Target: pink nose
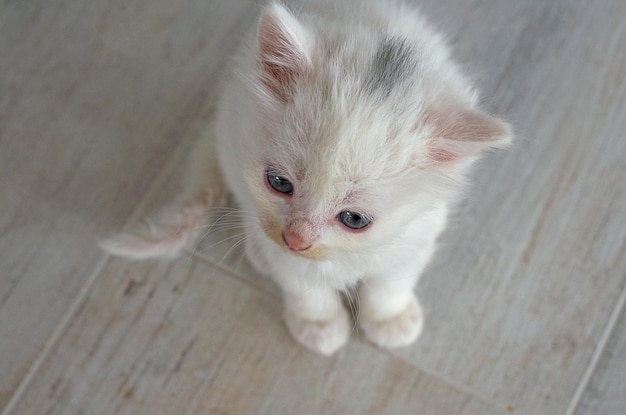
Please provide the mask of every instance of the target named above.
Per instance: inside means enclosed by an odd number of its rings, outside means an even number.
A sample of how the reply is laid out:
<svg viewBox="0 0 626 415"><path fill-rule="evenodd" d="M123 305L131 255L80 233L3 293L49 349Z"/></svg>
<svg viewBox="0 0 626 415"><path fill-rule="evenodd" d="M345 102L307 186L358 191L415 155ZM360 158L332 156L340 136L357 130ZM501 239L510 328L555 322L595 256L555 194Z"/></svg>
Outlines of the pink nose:
<svg viewBox="0 0 626 415"><path fill-rule="evenodd" d="M285 230L282 234L283 239L286 245L292 250L296 251L300 251L305 250L311 247L311 242L307 240L297 233L290 230Z"/></svg>

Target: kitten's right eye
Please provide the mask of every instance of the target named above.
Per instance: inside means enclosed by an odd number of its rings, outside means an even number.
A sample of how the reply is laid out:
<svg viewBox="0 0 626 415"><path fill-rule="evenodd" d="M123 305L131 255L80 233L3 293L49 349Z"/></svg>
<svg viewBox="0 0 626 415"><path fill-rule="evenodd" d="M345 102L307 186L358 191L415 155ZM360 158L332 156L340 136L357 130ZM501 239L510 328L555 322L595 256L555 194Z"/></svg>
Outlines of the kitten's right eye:
<svg viewBox="0 0 626 415"><path fill-rule="evenodd" d="M293 186L291 182L283 176L276 170L270 167L266 172L267 181L272 188L278 192L289 195L293 195Z"/></svg>

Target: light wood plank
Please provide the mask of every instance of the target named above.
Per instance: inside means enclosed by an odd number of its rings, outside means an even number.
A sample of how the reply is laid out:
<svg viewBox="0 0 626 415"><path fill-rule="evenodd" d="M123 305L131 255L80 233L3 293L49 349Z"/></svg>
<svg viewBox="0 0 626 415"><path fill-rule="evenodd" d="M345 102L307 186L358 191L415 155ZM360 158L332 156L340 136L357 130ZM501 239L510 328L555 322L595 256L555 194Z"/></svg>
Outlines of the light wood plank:
<svg viewBox="0 0 626 415"><path fill-rule="evenodd" d="M0 8L0 214L0 346L0 408L6 403L77 293L102 256L96 244L98 238L121 227L181 141L187 140L206 108L205 102L213 95L216 73L225 61L225 55L241 30L230 31L242 23L240 19L254 12L253 1L224 2L190 1L175 2L101 1L58 1L2 2Z"/></svg>
<svg viewBox="0 0 626 415"><path fill-rule="evenodd" d="M114 260L108 263L60 342L46 361L14 413L166 414L200 413L221 414L343 414L347 413L378 414L418 413L423 414L504 414L507 410L493 407L399 360L382 353L365 343L356 341L335 357L327 358L310 354L289 338L280 319L280 301L276 296L262 293L232 278L213 266L194 260L182 259L168 265L156 262L133 265Z"/></svg>

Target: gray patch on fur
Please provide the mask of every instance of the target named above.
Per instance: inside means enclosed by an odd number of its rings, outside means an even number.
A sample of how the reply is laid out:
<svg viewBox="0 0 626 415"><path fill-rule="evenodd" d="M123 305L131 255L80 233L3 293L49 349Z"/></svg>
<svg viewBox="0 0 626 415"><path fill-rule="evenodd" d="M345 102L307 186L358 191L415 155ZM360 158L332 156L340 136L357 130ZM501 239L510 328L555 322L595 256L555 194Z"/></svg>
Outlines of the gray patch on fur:
<svg viewBox="0 0 626 415"><path fill-rule="evenodd" d="M414 50L407 40L402 38L395 37L384 39L380 44L376 53L368 74L365 79L365 88L371 92L381 91L386 96L390 94L395 87L402 84L411 79L417 68L417 63L414 57Z"/></svg>

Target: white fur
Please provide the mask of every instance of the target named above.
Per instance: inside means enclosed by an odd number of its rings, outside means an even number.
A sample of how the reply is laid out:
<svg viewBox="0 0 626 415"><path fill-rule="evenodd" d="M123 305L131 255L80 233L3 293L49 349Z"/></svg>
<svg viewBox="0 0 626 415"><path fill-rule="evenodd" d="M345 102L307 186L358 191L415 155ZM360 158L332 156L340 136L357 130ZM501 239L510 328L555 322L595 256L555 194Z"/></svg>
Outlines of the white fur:
<svg viewBox="0 0 626 415"><path fill-rule="evenodd" d="M272 276L283 291L286 323L295 338L311 350L330 355L345 343L352 328L338 293L357 286L360 299L359 325L372 341L382 347L404 346L416 340L424 319L412 288L435 251L436 239L445 227L450 203L460 194L469 167L484 149L503 146L511 140L508 125L477 110L477 92L451 61L444 40L412 9L400 3L352 0L339 2L316 1L297 7L297 14L274 2L263 10L256 33L267 38L250 37L237 55L218 107L216 125L217 147L223 180L244 212L258 214L246 217L246 253L251 263L261 272ZM369 71L382 39L404 39L411 47L411 62L416 66L405 85L394 88L392 76L385 94L363 88L365 74ZM293 197L282 196L270 191L264 180L267 167L278 168L294 185ZM336 218L343 209L371 214L375 220L365 231L350 232ZM292 252L276 235L287 230L310 237L313 247L302 252ZM213 155L197 151L196 164L204 165ZM276 53L271 49L273 38L281 40ZM274 71L262 65L287 65ZM191 182L199 184L196 166ZM110 249L113 253L124 254L123 249Z"/></svg>

